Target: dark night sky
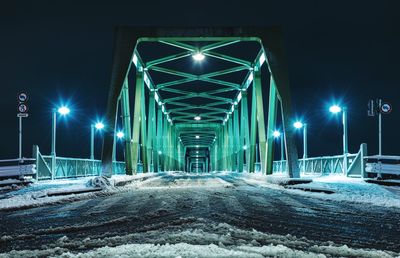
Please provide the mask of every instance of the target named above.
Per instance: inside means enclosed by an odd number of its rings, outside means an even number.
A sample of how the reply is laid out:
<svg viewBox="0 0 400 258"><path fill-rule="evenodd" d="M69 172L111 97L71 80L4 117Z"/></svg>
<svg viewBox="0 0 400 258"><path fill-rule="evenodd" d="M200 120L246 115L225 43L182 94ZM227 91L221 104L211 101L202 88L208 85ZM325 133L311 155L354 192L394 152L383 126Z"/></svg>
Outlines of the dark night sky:
<svg viewBox="0 0 400 258"><path fill-rule="evenodd" d="M341 126L340 119L332 117L326 109L335 100L349 107L349 136L350 152L355 152L362 141L368 143L370 153L377 153L377 119L366 117L366 106L368 99L380 97L394 105L394 111L384 118L384 154L400 154L400 148L397 137L399 128L400 105L399 76L400 17L398 13L400 5L395 1L258 1L179 1L84 1L52 1L2 1L0 5L0 85L1 93L0 158L17 158L18 140L16 110L16 94L23 89L30 93L30 117L24 121L24 156L30 156L32 144L39 144L42 153L49 153L51 132L51 108L62 101L69 102L73 109L71 116L58 124L58 154L64 156L89 157L89 124L104 112L110 78L113 43L113 29L115 25L178 26L258 26L281 25L284 30L290 71L290 78L296 114L309 123L309 156L339 154L341 150ZM97 154L100 154L100 140L97 141Z"/></svg>

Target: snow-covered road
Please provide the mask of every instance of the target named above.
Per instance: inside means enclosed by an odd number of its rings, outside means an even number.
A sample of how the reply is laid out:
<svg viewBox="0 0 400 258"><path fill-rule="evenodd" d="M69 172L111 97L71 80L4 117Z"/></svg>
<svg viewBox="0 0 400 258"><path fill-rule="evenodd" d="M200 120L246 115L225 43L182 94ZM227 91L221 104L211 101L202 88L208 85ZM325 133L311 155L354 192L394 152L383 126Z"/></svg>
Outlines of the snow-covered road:
<svg viewBox="0 0 400 258"><path fill-rule="evenodd" d="M63 254L67 257L74 257L77 252L85 253L87 257L108 257L119 254L127 254L131 257L175 257L178 252L181 257L266 257L277 255L284 257L290 256L295 257L307 256L316 257L318 253L327 256L376 257L396 257L400 251L400 210L395 207L385 207L319 198L314 198L312 194L303 195L277 187L266 187L244 179L239 176L224 174L192 176L181 174L160 174L137 183L123 191L108 195L99 195L94 198L28 209L9 211L0 211L0 231L2 236L0 240L0 248L5 257L20 257L25 255L54 256ZM12 250L26 250L17 252ZM388 250L383 252L375 250Z"/></svg>

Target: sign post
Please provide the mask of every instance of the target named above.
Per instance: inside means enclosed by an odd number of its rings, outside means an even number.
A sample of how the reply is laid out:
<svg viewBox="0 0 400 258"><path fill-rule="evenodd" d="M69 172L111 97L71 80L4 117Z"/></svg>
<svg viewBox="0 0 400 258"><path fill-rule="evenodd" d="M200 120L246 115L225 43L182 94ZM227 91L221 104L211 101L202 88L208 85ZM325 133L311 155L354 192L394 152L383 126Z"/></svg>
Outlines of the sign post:
<svg viewBox="0 0 400 258"><path fill-rule="evenodd" d="M368 109L368 115L371 116L375 116L377 112L378 114L378 138L379 144L378 142L379 147L378 154L380 157L382 154L382 114L387 115L385 114L390 114L392 110L392 106L391 104L386 102L382 102L382 99L377 99L375 103L373 100L369 100Z"/></svg>
<svg viewBox="0 0 400 258"><path fill-rule="evenodd" d="M18 108L17 106L18 111L17 116L19 120L19 159L21 162L22 158L22 118L24 118L28 117L28 108L27 104L28 98L28 94L24 92L22 92L18 94Z"/></svg>

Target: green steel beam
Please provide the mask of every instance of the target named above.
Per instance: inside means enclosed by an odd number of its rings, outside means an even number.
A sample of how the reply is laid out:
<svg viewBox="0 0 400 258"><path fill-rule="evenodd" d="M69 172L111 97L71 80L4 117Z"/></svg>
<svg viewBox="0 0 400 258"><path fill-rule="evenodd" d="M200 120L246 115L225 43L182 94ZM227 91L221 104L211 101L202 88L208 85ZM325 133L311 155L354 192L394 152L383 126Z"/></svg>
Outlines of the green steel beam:
<svg viewBox="0 0 400 258"><path fill-rule="evenodd" d="M134 114L133 124L132 143L132 157L133 169L132 167L133 174L137 174L137 170L138 156L140 149L139 142L140 132L141 126L140 119L142 112L141 108L142 106L142 96L143 96L142 92L144 88L144 83L143 72L141 71L137 71L136 74L136 86L135 91Z"/></svg>
<svg viewBox="0 0 400 258"><path fill-rule="evenodd" d="M123 86L121 94L121 105L122 121L123 129L125 137L124 139L125 141L125 150L126 160L125 164L126 168L126 172L128 175L132 175L133 167L132 151L131 132L130 108L129 95L129 89L128 80L126 79Z"/></svg>
<svg viewBox="0 0 400 258"><path fill-rule="evenodd" d="M261 71L259 70L255 70L254 75L254 86L256 91L257 111L258 136L259 142L259 149L261 168L262 173L266 173L266 142L265 125L264 118L263 97L262 90Z"/></svg>
<svg viewBox="0 0 400 258"><path fill-rule="evenodd" d="M216 52L208 51L202 54L208 56L222 60L238 64L245 66L249 68L251 68L252 65L251 62L237 58L231 56L218 53Z"/></svg>
<svg viewBox="0 0 400 258"><path fill-rule="evenodd" d="M251 121L250 130L250 145L248 146L249 150L250 158L248 165L248 172L252 173L255 172L256 149L256 140L257 134L256 136L257 130L257 110L256 91L255 87L253 82L252 95L251 116L251 118L250 123Z"/></svg>
<svg viewBox="0 0 400 258"><path fill-rule="evenodd" d="M147 131L146 118L147 120L146 113L146 104L145 106L146 101L145 99L144 84L142 84L142 88L141 95L142 93L141 102L141 114L140 118L141 124L140 135L141 133L141 143L140 147L142 160L143 164L143 172L148 172L147 153Z"/></svg>
<svg viewBox="0 0 400 258"><path fill-rule="evenodd" d="M200 48L200 52L203 52L212 50L223 47L230 45L235 44L240 42L240 40L234 40L230 41L221 41L210 44L206 46L204 46Z"/></svg>
<svg viewBox="0 0 400 258"><path fill-rule="evenodd" d="M191 55L192 53L191 51L187 51L185 52L161 58L147 62L145 67L148 69L149 68L152 66L157 65L168 62L184 58Z"/></svg>
<svg viewBox="0 0 400 258"><path fill-rule="evenodd" d="M154 157L156 157L155 149L156 149L156 128L155 109L156 101L155 103L154 93L153 95L150 91L149 98L149 108L148 123L147 146L148 166L148 171L150 172L154 172L155 165L154 164Z"/></svg>
<svg viewBox="0 0 400 258"><path fill-rule="evenodd" d="M271 75L270 82L269 104L268 119L267 137L266 166L266 174L272 174L272 169L274 157L274 148L275 140L273 134L273 133L276 128L277 102L277 96L275 83L273 78ZM284 137L283 135L280 137Z"/></svg>

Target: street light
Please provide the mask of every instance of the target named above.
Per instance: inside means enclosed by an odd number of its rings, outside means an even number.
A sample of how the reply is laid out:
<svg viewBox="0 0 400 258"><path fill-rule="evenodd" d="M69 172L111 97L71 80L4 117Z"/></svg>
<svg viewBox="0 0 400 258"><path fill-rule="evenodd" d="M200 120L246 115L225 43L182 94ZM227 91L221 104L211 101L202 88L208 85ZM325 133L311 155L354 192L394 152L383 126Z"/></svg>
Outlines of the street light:
<svg viewBox="0 0 400 258"><path fill-rule="evenodd" d="M281 131L275 130L273 133L273 135L275 139L280 138L280 142L281 148L280 153L281 151L281 161L285 160L284 159L284 143L283 145L284 141L283 143L284 138L280 132Z"/></svg>
<svg viewBox="0 0 400 258"><path fill-rule="evenodd" d="M306 159L308 157L307 142L307 124L300 121L296 121L293 125L296 129L299 129L303 128L303 159Z"/></svg>
<svg viewBox="0 0 400 258"><path fill-rule="evenodd" d="M198 115L194 117L194 120L198 121L201 120L201 117Z"/></svg>
<svg viewBox="0 0 400 258"><path fill-rule="evenodd" d="M69 108L65 106L62 106L57 109L54 109L53 111L52 122L52 133L51 152L52 161L51 164L51 174L52 172L51 178L54 179L55 170L56 166L56 131L57 113L58 113L62 116L68 115L70 113L70 109Z"/></svg>
<svg viewBox="0 0 400 258"><path fill-rule="evenodd" d="M98 122L95 124L91 124L91 146L90 159L93 160L94 160L94 139L95 129L100 130L102 130L104 128L104 124L102 122Z"/></svg>
<svg viewBox="0 0 400 258"><path fill-rule="evenodd" d="M345 107L341 108L341 107L337 105L334 105L329 108L330 113L337 114L341 112L342 112L342 116L343 132L343 151L344 159L343 163L344 167L344 170L347 174L347 164L348 144L348 129L347 108Z"/></svg>
<svg viewBox="0 0 400 258"><path fill-rule="evenodd" d="M117 132L117 136L119 140L120 139L124 138L125 135L124 134L122 131L118 131L120 132Z"/></svg>

